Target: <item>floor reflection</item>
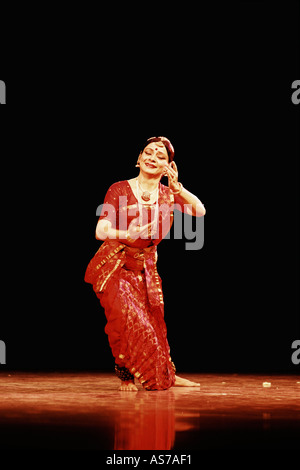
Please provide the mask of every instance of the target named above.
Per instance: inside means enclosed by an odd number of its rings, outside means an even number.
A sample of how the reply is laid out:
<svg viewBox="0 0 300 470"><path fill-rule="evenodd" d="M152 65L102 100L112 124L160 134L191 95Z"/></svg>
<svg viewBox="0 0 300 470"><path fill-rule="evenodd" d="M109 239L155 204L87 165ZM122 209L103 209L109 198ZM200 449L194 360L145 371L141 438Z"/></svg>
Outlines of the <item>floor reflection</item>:
<svg viewBox="0 0 300 470"><path fill-rule="evenodd" d="M122 396L121 399L124 400L124 409L120 410L116 415L115 428L115 435L114 450L171 450L174 445L175 435L175 398L173 390L168 391L143 393L139 392L130 393L126 392L121 392Z"/></svg>
<svg viewBox="0 0 300 470"><path fill-rule="evenodd" d="M201 388L175 388L159 392L147 392L140 386L138 392L120 392L118 379L111 373L2 373L0 377L0 449L83 449L112 450L143 450L244 449L298 449L300 440L300 376L286 376L238 375L196 374L185 375L190 380L200 382Z"/></svg>

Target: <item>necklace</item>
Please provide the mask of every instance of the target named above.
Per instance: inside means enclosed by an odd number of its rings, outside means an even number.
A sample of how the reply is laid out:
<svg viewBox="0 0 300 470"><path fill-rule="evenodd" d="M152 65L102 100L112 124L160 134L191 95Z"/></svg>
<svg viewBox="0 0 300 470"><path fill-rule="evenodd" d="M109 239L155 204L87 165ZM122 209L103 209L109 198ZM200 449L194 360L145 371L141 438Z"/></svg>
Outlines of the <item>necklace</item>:
<svg viewBox="0 0 300 470"><path fill-rule="evenodd" d="M151 195L156 191L158 191L158 188L153 190L152 192L146 191L144 191L137 179L137 181L138 185L143 192L141 196L142 199L146 202L147 202L151 199Z"/></svg>
<svg viewBox="0 0 300 470"><path fill-rule="evenodd" d="M138 202L139 218L139 227L141 227L143 222L142 220L143 218L142 206L140 203L139 184L138 179L136 179L137 198ZM151 214L151 218L157 225L158 223L158 208L159 188L160 190L159 184L157 188L157 189L151 192L150 194L154 193L154 191L157 191L156 203L155 208L154 219L152 219L152 215ZM145 200L142 194L142 199ZM146 200L148 200L151 198L149 197L150 198Z"/></svg>

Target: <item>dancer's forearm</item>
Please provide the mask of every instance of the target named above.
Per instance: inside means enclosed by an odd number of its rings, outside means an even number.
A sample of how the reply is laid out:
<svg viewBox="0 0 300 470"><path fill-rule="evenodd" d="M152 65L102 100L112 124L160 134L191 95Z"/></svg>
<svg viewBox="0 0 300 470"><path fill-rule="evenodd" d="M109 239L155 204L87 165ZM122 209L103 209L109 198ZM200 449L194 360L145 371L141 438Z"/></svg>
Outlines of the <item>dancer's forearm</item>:
<svg viewBox="0 0 300 470"><path fill-rule="evenodd" d="M112 223L107 220L103 219L98 222L95 235L97 240L103 240L109 239L126 240L127 236L127 231L123 230L120 230L112 228Z"/></svg>
<svg viewBox="0 0 300 470"><path fill-rule="evenodd" d="M205 215L206 211L204 206L197 196L196 196L187 190L186 188L182 187L182 188L179 194L175 196L175 203L177 203L182 207L186 206L185 208L185 212L189 213L189 214L197 217L201 217Z"/></svg>

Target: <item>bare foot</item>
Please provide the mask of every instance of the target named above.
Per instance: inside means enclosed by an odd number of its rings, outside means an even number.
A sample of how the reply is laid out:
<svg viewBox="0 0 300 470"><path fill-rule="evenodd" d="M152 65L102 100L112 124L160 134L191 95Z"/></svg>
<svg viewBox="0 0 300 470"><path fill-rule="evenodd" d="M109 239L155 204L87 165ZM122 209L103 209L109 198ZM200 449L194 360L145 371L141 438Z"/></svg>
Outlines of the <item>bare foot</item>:
<svg viewBox="0 0 300 470"><path fill-rule="evenodd" d="M193 382L186 379L184 379L175 375L175 382L174 386L191 387L196 387L200 386L200 383Z"/></svg>
<svg viewBox="0 0 300 470"><path fill-rule="evenodd" d="M138 391L138 389L134 383L133 381L121 381L121 385L119 389L119 391Z"/></svg>

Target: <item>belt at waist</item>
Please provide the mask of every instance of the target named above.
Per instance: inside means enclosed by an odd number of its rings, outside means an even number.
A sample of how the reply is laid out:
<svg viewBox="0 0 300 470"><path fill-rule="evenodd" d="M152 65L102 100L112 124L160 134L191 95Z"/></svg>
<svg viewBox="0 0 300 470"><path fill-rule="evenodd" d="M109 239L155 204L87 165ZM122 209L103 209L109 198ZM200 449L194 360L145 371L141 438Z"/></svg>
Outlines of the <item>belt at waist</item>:
<svg viewBox="0 0 300 470"><path fill-rule="evenodd" d="M154 256L156 262L156 246L147 247L142 249L141 248L129 247L127 245L124 249L126 256L125 266L127 269L143 271L145 268L145 260L146 258Z"/></svg>

